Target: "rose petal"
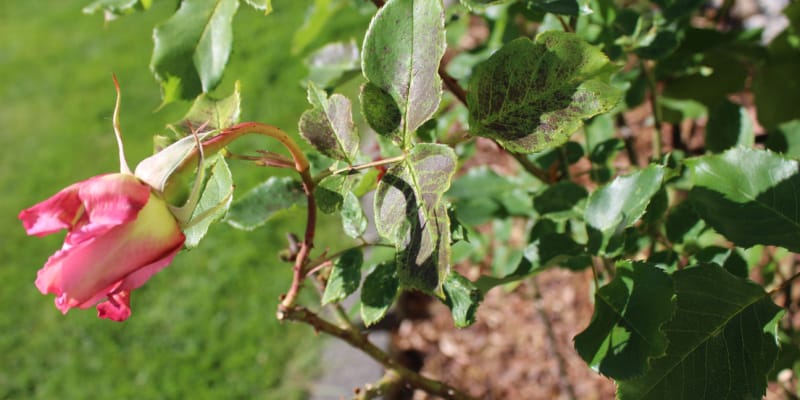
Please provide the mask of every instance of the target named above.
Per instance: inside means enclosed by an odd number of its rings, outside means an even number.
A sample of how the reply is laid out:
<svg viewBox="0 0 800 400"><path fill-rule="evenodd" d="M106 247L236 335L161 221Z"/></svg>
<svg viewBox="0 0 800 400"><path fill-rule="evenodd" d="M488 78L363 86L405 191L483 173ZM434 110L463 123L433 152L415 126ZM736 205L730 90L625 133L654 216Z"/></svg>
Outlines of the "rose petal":
<svg viewBox="0 0 800 400"><path fill-rule="evenodd" d="M44 236L58 231L58 230L70 228L75 220L78 213L82 211L82 205L78 193L80 187L86 180L69 186L48 199L20 212L18 217L22 222L25 229L28 235Z"/></svg>
<svg viewBox="0 0 800 400"><path fill-rule="evenodd" d="M66 237L65 242L75 245L88 238L102 235L109 230L119 225L135 220L139 212L146 204L150 196L150 188L131 174L109 174L85 181L79 188L79 196L86 211Z"/></svg>
<svg viewBox="0 0 800 400"><path fill-rule="evenodd" d="M115 293L108 296L108 300L97 305L98 318L109 319L117 322L121 322L129 318L131 314L130 303L130 293L127 291L122 291Z"/></svg>

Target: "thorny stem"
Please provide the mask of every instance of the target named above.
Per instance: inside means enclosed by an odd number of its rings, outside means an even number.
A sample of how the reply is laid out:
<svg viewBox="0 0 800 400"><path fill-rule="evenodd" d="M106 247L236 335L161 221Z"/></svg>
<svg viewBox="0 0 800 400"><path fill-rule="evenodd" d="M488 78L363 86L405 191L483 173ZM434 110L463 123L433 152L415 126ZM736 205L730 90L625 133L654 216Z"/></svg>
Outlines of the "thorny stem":
<svg viewBox="0 0 800 400"><path fill-rule="evenodd" d="M310 174L309 162L305 155L297 144L290 136L280 129L274 126L255 122L245 122L223 130L219 134L202 143L208 150L217 147L223 147L239 136L250 134L259 134L273 138L281 142L291 155L294 162L294 167L301 177L303 190L307 198L308 213L304 238L296 257L293 269L293 279L289 290L282 301L282 307L290 307L294 302L305 278L304 268L313 245L316 227L316 202L314 196L315 183Z"/></svg>
<svg viewBox="0 0 800 400"><path fill-rule="evenodd" d="M475 400L474 398L442 382L427 378L399 364L395 359L372 343L365 335L358 331L339 327L323 319L313 312L301 306L286 306L282 304L279 308L277 319L303 322L313 326L316 331L325 333L337 337L362 351L379 363L386 369L398 374L409 386L446 399L463 400Z"/></svg>

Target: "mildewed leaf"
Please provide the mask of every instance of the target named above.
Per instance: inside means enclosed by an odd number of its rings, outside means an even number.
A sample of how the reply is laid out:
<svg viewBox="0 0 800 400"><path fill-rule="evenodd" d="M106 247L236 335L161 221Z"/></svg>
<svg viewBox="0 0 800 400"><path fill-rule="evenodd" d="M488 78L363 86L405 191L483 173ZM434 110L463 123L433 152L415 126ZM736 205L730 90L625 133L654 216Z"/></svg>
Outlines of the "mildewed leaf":
<svg viewBox="0 0 800 400"><path fill-rule="evenodd" d="M593 368L605 375L618 380L629 379L643 374L647 369L650 360L664 356L668 344L666 335L661 328L672 316L674 305L672 299L674 293L672 280L667 274L653 265L646 263L621 263L617 269L617 274L611 282L599 289L595 295L595 309L591 322L587 328L575 337L575 348L584 360Z"/></svg>
<svg viewBox="0 0 800 400"><path fill-rule="evenodd" d="M244 230L252 230L264 224L279 212L296 206L305 204L305 196L299 183L289 178L270 177L268 180L251 190L235 203L231 207L227 216L226 221L233 227Z"/></svg>
<svg viewBox="0 0 800 400"><path fill-rule="evenodd" d="M360 54L359 49L355 42L351 40L350 42L340 42L330 43L315 51L307 58L305 62L309 70L308 80L312 81L323 87L334 87L338 80L348 73L353 73L360 70Z"/></svg>
<svg viewBox="0 0 800 400"><path fill-rule="evenodd" d="M455 171L456 161L455 153L447 146L435 144L417 144L409 153L407 159L389 168L378 185L375 197L375 212L376 226L379 234L397 246L397 273L402 287L417 289L442 296L442 282L449 272L450 229L446 205L442 198Z"/></svg>
<svg viewBox="0 0 800 400"><path fill-rule="evenodd" d="M409 135L433 115L441 101L442 84L438 74L438 67L445 48L444 13L441 0L389 0L377 13L371 22L363 44L362 70L368 81L390 95L400 111L402 122L396 139L406 148Z"/></svg>
<svg viewBox="0 0 800 400"><path fill-rule="evenodd" d="M739 246L748 247L758 244L782 246L794 252L800 252L800 212L800 199L797 195L800 187L800 176L797 162L770 151L744 148L735 148L718 155L712 155L686 160L693 174L694 188L690 191L689 198L697 213L711 226Z"/></svg>
<svg viewBox="0 0 800 400"><path fill-rule="evenodd" d="M332 158L345 161L352 164L358 152L359 138L352 117L351 102L345 97L336 93L329 98L324 90L319 89L314 83L309 81L308 86L308 101L314 108L303 113L299 122L299 129L302 136L321 153Z"/></svg>
<svg viewBox="0 0 800 400"><path fill-rule="evenodd" d="M717 265L710 264L684 269L673 274L677 302L674 317L664 327L669 343L665 356L652 361L650 368L642 377L619 382L617 395L620 400L637 399L759 399L765 394L767 378L778 353L776 336L777 321L782 313L760 286L750 281L733 276Z"/></svg>
<svg viewBox="0 0 800 400"><path fill-rule="evenodd" d="M186 238L184 245L188 248L196 247L200 241L206 234L211 223L221 218L229 210L233 197L233 193L234 187L231 173L224 158L216 155L212 161L213 167L206 183L199 201L192 215L192 223L188 228L184 229L184 234Z"/></svg>
<svg viewBox="0 0 800 400"><path fill-rule="evenodd" d="M361 269L363 262L363 252L359 249L349 249L342 254L337 260L332 269L326 285L321 301L322 305L343 300L358 289L361 278Z"/></svg>
<svg viewBox="0 0 800 400"><path fill-rule="evenodd" d="M154 31L154 49L151 61L151 69L162 86L162 97L165 104L173 101L191 99L203 92L207 92L215 88L220 81L231 50L233 36L231 23L239 4L238 0L187 0L181 2L180 8L172 17L157 26Z"/></svg>
<svg viewBox="0 0 800 400"><path fill-rule="evenodd" d="M240 83L237 81L234 88L234 92L229 96L222 98L216 98L206 93L202 94L195 99L191 107L180 123L173 124L173 129L177 129L174 125L179 125L183 135L191 135L193 130L196 130L202 127L204 131L227 128L239 122L241 108Z"/></svg>
<svg viewBox="0 0 800 400"><path fill-rule="evenodd" d="M342 219L343 229L347 235L354 238L358 238L362 236L366 230L368 223L368 221L363 211L359 198L351 191L347 191L344 195L342 206L340 214Z"/></svg>
<svg viewBox="0 0 800 400"><path fill-rule="evenodd" d="M658 191L661 186L664 175L664 168L657 165L651 165L630 175L617 177L609 184L598 189L589 196L585 212L585 219L590 230L590 251L595 253L595 249L603 250L613 236L620 234L623 230L637 222L645 212L651 199Z"/></svg>
<svg viewBox="0 0 800 400"><path fill-rule="evenodd" d="M569 136L582 125L582 120L609 110L620 100L620 92L607 83L615 68L601 51L587 43L574 34L554 31L548 31L539 35L534 42L526 38L520 38L508 43L474 71L467 98L471 133L495 139L511 151L529 153L548 149L566 142Z"/></svg>

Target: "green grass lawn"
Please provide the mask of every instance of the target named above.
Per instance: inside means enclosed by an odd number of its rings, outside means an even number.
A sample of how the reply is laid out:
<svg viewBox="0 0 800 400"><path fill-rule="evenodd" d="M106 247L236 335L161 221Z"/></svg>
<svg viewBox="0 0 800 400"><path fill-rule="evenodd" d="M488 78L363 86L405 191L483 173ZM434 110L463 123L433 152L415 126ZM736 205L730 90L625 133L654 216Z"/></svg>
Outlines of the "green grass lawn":
<svg viewBox="0 0 800 400"><path fill-rule="evenodd" d="M217 223L197 250L180 253L174 263L133 294L133 316L122 324L96 319L94 310L73 310L63 317L53 305L53 296L42 296L33 285L37 270L61 244L63 234L41 239L26 236L17 217L18 211L46 198L73 182L118 169L111 119L115 96L110 73L118 75L123 91L121 118L129 162L133 165L151 152L151 136L184 113L189 104L174 104L154 112L160 103L159 90L149 70L152 27L175 10L176 1L158 1L152 10L105 24L100 16L85 16L79 11L89 0L48 2L0 2L0 152L0 286L0 399L168 398L258 398L281 399L299 398L317 371L313 363L320 344L308 327L278 323L274 316L278 296L289 287L290 266L277 260L276 252L284 246L286 231L302 232L303 214L288 215L257 231L246 234ZM304 89L298 84L306 75L299 56L290 56L288 44L295 28L301 24L308 2L277 0L274 14L266 17L242 5L236 18L234 54L219 93L230 92L235 79L242 80L243 119L272 123L294 132L298 116L307 108ZM365 29L368 16L344 12L325 36L360 39L357 31ZM271 171L233 166L238 193L270 175ZM336 242L339 233L318 237L318 247L342 248L345 244Z"/></svg>

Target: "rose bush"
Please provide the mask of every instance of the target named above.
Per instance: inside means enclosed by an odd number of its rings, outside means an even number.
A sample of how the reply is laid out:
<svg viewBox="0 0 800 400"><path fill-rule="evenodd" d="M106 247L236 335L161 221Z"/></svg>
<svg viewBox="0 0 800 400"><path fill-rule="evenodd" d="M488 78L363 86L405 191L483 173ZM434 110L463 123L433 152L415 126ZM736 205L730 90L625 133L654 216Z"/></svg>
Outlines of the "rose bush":
<svg viewBox="0 0 800 400"><path fill-rule="evenodd" d="M130 291L142 285L154 274L168 265L181 248L185 239L178 223L164 200L132 174L118 173L97 176L69 186L48 199L20 213L19 217L29 235L44 236L64 229L68 230L62 249L53 254L38 274L35 285L44 294L54 293L56 307L65 314L72 307L89 308L105 298L97 307L99 317L122 322L130 316Z"/></svg>

